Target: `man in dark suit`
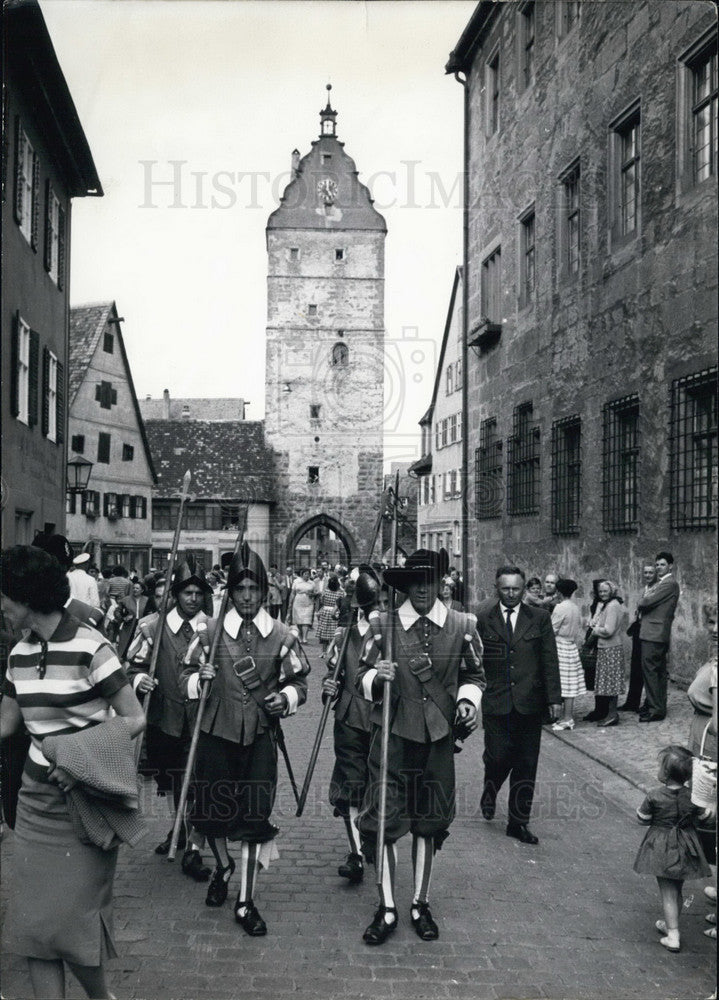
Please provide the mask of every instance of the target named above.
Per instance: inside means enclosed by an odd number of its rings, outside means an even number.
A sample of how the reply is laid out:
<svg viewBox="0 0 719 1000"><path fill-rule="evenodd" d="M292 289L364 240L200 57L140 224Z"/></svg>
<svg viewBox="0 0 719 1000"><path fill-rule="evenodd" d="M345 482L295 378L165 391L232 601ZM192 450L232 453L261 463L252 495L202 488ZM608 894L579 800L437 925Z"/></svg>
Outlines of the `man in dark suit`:
<svg viewBox="0 0 719 1000"><path fill-rule="evenodd" d="M665 719L667 706L667 657L673 620L680 593L679 586L673 576L673 557L670 552L662 551L655 558L657 581L638 602L638 611L640 615L640 629L639 636L641 644L642 669L645 691L645 704L640 712L639 721L648 723Z"/></svg>
<svg viewBox="0 0 719 1000"><path fill-rule="evenodd" d="M497 793L506 779L510 779L507 834L526 844L537 844L539 839L529 830L528 823L531 812L541 737L542 715L548 706L553 720L558 718L561 706L561 689L556 645L549 612L521 603L525 587L525 573L516 566L508 565L497 569L495 584L499 601L478 613L478 631L484 647L484 664L487 686L482 702L482 710L485 738L484 762L485 770L483 791L480 803L483 817L489 821L494 817Z"/></svg>

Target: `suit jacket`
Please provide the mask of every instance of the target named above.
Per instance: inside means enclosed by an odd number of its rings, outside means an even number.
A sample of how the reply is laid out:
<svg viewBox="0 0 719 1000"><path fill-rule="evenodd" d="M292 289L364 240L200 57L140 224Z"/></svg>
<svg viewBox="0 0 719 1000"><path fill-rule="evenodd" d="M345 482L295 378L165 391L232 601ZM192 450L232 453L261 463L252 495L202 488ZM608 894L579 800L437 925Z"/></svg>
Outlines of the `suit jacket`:
<svg viewBox="0 0 719 1000"><path fill-rule="evenodd" d="M640 614L640 639L660 643L668 644L670 640L671 628L680 593L680 588L673 576L669 574L661 580L654 584L638 602L638 610Z"/></svg>
<svg viewBox="0 0 719 1000"><path fill-rule="evenodd" d="M522 716L542 712L548 704L561 703L561 689L556 644L549 612L520 603L511 645L507 649L506 622L501 613L498 601L493 606L479 614L477 626L484 648L484 663L487 685L482 702L483 715L508 715L513 708Z"/></svg>

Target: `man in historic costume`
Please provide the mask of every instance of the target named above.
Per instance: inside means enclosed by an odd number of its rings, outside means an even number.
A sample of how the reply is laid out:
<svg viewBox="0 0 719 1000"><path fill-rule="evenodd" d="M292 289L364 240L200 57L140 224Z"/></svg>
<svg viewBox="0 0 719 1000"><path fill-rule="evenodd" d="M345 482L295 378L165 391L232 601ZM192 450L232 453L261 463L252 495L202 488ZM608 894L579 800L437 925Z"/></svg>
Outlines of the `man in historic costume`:
<svg viewBox="0 0 719 1000"><path fill-rule="evenodd" d="M362 939L369 945L380 945L397 925L394 891L397 840L409 831L413 836L414 892L410 913L413 926L421 940L435 940L439 933L427 902L434 854L442 845L454 816L455 781L454 766L454 734L456 725L464 737L476 727L484 680L482 650L474 615L448 609L438 597L440 583L448 568L447 553L419 549L407 559L404 566L384 570L384 582L407 596L393 613L382 615L380 631L370 628L361 657L357 685L367 699L373 701L368 787L359 818L364 856L374 861L377 850L384 850L379 906ZM381 728L381 700L387 682L391 682L391 729L389 735L385 844L377 845ZM394 636L394 662L384 658L390 628Z"/></svg>
<svg viewBox="0 0 719 1000"><path fill-rule="evenodd" d="M337 680L332 679L337 659L345 639L345 627L338 628L329 654L328 673L322 683L323 698L328 697L335 699L334 744L335 762L330 784L329 800L334 809L334 814L344 819L350 851L345 862L338 869L338 874L354 885L363 879L363 863L357 819L367 784L367 761L370 743L370 702L361 695L356 685L360 655L370 628L368 615L377 608L381 586L378 576L369 564L360 564L351 573L351 619L347 626L350 630L344 661Z"/></svg>
<svg viewBox="0 0 719 1000"><path fill-rule="evenodd" d="M133 640L127 650L128 672L136 692L150 697L147 715L146 746L148 771L154 775L159 796L172 792L175 809L178 805L197 706L188 700L180 681L187 649L199 630L207 628L208 619L203 609L206 594L212 592L203 571L189 554L177 567L170 588L175 604L167 614L158 652L155 676L151 678L148 671L157 634L159 615L158 611L139 620ZM203 836L192 829L188 830L185 822L178 846L186 848L182 860L182 872L199 882L208 881L210 869L203 864L200 852L204 842ZM171 829L165 840L155 848L155 854L166 855L169 850L172 834Z"/></svg>
<svg viewBox="0 0 719 1000"><path fill-rule="evenodd" d="M267 593L267 575L260 557L245 543L229 565L227 585L233 605L222 621L211 621L206 638L201 635L188 650L183 680L189 698L199 698L202 684L211 682L204 710L194 774L195 796L192 818L196 828L206 835L217 864L206 897L207 906L223 906L236 864L228 852L227 840L241 841L240 886L233 912L237 921L250 936L265 935L267 928L253 901L257 871L278 855L273 841L279 829L270 821L278 779L277 756L280 718L290 715L307 699L307 671L296 651L297 638L284 623L272 618L262 606ZM214 664L205 662L217 628L222 629Z"/></svg>

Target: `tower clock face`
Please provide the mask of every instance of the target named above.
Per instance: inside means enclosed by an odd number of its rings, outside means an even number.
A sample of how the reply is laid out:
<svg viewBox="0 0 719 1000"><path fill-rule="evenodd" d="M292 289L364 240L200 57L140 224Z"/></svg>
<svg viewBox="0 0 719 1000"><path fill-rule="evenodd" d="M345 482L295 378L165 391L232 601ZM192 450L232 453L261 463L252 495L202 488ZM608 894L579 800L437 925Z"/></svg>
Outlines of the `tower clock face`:
<svg viewBox="0 0 719 1000"><path fill-rule="evenodd" d="M338 190L337 183L330 178L324 178L318 181L317 188L318 195L322 198L325 204L332 204L336 199Z"/></svg>

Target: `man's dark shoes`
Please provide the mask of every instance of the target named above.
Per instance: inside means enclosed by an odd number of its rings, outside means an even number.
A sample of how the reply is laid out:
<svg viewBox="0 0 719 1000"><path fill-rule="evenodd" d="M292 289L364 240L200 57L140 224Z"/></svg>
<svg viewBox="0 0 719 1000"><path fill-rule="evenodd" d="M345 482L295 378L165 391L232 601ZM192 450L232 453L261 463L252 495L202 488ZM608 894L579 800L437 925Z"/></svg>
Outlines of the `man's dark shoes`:
<svg viewBox="0 0 719 1000"><path fill-rule="evenodd" d="M618 706L618 711L625 712L633 712L638 713L640 710L639 706L634 705L627 702L623 703L625 704Z"/></svg>
<svg viewBox="0 0 719 1000"><path fill-rule="evenodd" d="M351 884L357 884L363 880L363 860L361 854L350 853L344 863L338 867L338 872L339 876L348 879Z"/></svg>
<svg viewBox="0 0 719 1000"><path fill-rule="evenodd" d="M483 818L488 821L492 820L495 814L496 800L493 790L487 786L485 786L480 801L480 806Z"/></svg>
<svg viewBox="0 0 719 1000"><path fill-rule="evenodd" d="M182 871L184 874L198 882L207 882L211 874L211 869L203 864L199 850L189 849L184 852L181 864Z"/></svg>
<svg viewBox="0 0 719 1000"><path fill-rule="evenodd" d="M206 905L212 907L219 907L223 905L226 900L228 893L228 885L236 866L234 860L230 859L230 864L225 868L218 866L214 869L206 897Z"/></svg>
<svg viewBox="0 0 719 1000"><path fill-rule="evenodd" d="M235 918L249 936L264 936L267 932L267 927L265 922L256 908L252 900L244 903L240 901L239 894L234 908ZM240 909L244 909L244 914L240 914Z"/></svg>
<svg viewBox="0 0 719 1000"><path fill-rule="evenodd" d="M411 922L419 938L426 941L438 939L439 934L437 924L433 919L428 903L424 902L411 905Z"/></svg>
<svg viewBox="0 0 719 1000"><path fill-rule="evenodd" d="M521 843L529 845L535 845L539 843L539 838L532 834L527 825L510 823L506 829L506 835L518 839Z"/></svg>
<svg viewBox="0 0 719 1000"><path fill-rule="evenodd" d="M656 722L661 721L665 719L665 715L661 714L660 715L652 714L640 714L639 719L639 723L645 723Z"/></svg>
<svg viewBox="0 0 719 1000"><path fill-rule="evenodd" d="M395 931L397 924L397 912L395 908L386 908L383 906L379 906L372 921L363 934L363 941L369 945L380 945ZM388 923L385 919L385 913L392 915L394 919Z"/></svg>
<svg viewBox="0 0 719 1000"><path fill-rule="evenodd" d="M173 831L171 829L164 841L159 844L155 849L155 853L158 855L164 856L168 854L170 849ZM185 831L181 829L178 841L178 849L183 850L186 845L186 836Z"/></svg>
<svg viewBox="0 0 719 1000"><path fill-rule="evenodd" d="M584 716L582 721L595 722L600 720L601 716L595 709Z"/></svg>

